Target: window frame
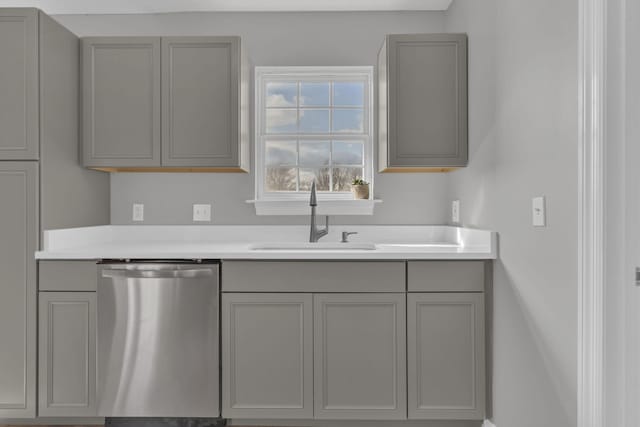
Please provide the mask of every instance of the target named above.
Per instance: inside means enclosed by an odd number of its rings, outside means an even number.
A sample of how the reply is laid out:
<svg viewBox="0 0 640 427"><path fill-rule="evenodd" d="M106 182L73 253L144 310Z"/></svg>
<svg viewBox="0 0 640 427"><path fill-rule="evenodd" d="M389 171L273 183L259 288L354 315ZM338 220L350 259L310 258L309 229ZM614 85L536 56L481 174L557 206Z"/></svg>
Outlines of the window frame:
<svg viewBox="0 0 640 427"><path fill-rule="evenodd" d="M266 155L265 151L267 139L272 138L298 140L300 135L309 140L332 140L331 136L339 135L340 140L347 141L352 140L363 141L363 179L370 183L370 192L373 196L374 160L374 104L375 98L373 82L374 76L374 66L278 66L276 67L255 67L255 130L254 160L255 170L255 201L286 201L307 200L309 196L309 191L295 191L269 192L265 191ZM273 81L306 81L313 82L336 81L363 81L365 85L363 109L363 133L326 133L315 133L303 134L297 133L285 134L266 134L265 130L266 120L266 84ZM352 192L344 192L318 191L318 200L353 200ZM296 111L300 108L297 104Z"/></svg>

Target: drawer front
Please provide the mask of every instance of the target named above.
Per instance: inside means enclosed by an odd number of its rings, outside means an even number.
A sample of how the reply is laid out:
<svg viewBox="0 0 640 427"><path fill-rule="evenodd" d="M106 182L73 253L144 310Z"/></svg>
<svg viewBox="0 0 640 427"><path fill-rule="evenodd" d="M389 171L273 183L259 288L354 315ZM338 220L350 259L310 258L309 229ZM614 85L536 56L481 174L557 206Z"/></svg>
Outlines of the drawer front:
<svg viewBox="0 0 640 427"><path fill-rule="evenodd" d="M307 261L299 262L283 261L227 261L222 263L222 292L331 292L335 293L348 292L405 292L405 262L373 262Z"/></svg>
<svg viewBox="0 0 640 427"><path fill-rule="evenodd" d="M409 261L407 269L408 289L409 292L483 292L485 285L485 261Z"/></svg>
<svg viewBox="0 0 640 427"><path fill-rule="evenodd" d="M39 291L96 291L97 287L97 265L96 261L39 261Z"/></svg>

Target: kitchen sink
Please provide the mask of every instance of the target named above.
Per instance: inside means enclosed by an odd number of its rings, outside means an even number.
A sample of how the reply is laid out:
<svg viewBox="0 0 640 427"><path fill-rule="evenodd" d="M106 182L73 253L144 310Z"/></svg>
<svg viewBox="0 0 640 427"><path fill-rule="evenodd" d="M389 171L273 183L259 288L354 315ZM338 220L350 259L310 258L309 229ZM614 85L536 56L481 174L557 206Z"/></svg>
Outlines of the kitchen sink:
<svg viewBox="0 0 640 427"><path fill-rule="evenodd" d="M266 243L261 243L251 244L249 247L250 250L286 250L290 251L295 250L324 250L328 251L335 250L375 250L377 246L373 243L360 243L320 242L312 243L310 242L270 242Z"/></svg>
<svg viewBox="0 0 640 427"><path fill-rule="evenodd" d="M434 248L455 247L459 247L460 245L456 243L444 242L433 242L431 243L387 243L379 244L380 247L388 248L403 249L423 249Z"/></svg>

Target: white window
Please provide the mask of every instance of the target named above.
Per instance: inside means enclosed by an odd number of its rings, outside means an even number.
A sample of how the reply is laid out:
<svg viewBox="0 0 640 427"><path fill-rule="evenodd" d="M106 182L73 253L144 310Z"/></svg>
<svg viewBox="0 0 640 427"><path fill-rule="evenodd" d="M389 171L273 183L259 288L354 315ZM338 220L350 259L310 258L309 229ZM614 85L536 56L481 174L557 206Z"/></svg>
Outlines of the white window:
<svg viewBox="0 0 640 427"><path fill-rule="evenodd" d="M256 201L307 199L311 184L315 179L319 199L332 200L352 199L350 185L353 179L360 178L372 183L373 154L372 119L372 89L373 67L256 67Z"/></svg>

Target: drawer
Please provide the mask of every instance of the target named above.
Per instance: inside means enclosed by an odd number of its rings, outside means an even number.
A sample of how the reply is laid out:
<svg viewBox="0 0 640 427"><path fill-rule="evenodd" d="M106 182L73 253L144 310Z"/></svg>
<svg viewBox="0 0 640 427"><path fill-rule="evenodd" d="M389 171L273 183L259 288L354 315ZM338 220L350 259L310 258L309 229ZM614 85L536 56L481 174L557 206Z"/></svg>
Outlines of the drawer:
<svg viewBox="0 0 640 427"><path fill-rule="evenodd" d="M54 261L39 261L39 291L96 291L97 287L97 265L96 261Z"/></svg>
<svg viewBox="0 0 640 427"><path fill-rule="evenodd" d="M485 287L485 261L409 261L407 268L408 292L483 292Z"/></svg>
<svg viewBox="0 0 640 427"><path fill-rule="evenodd" d="M374 262L364 261L360 262L322 261L222 261L222 279L221 284L223 292L330 292L334 293L347 292L405 292L405 261Z"/></svg>

